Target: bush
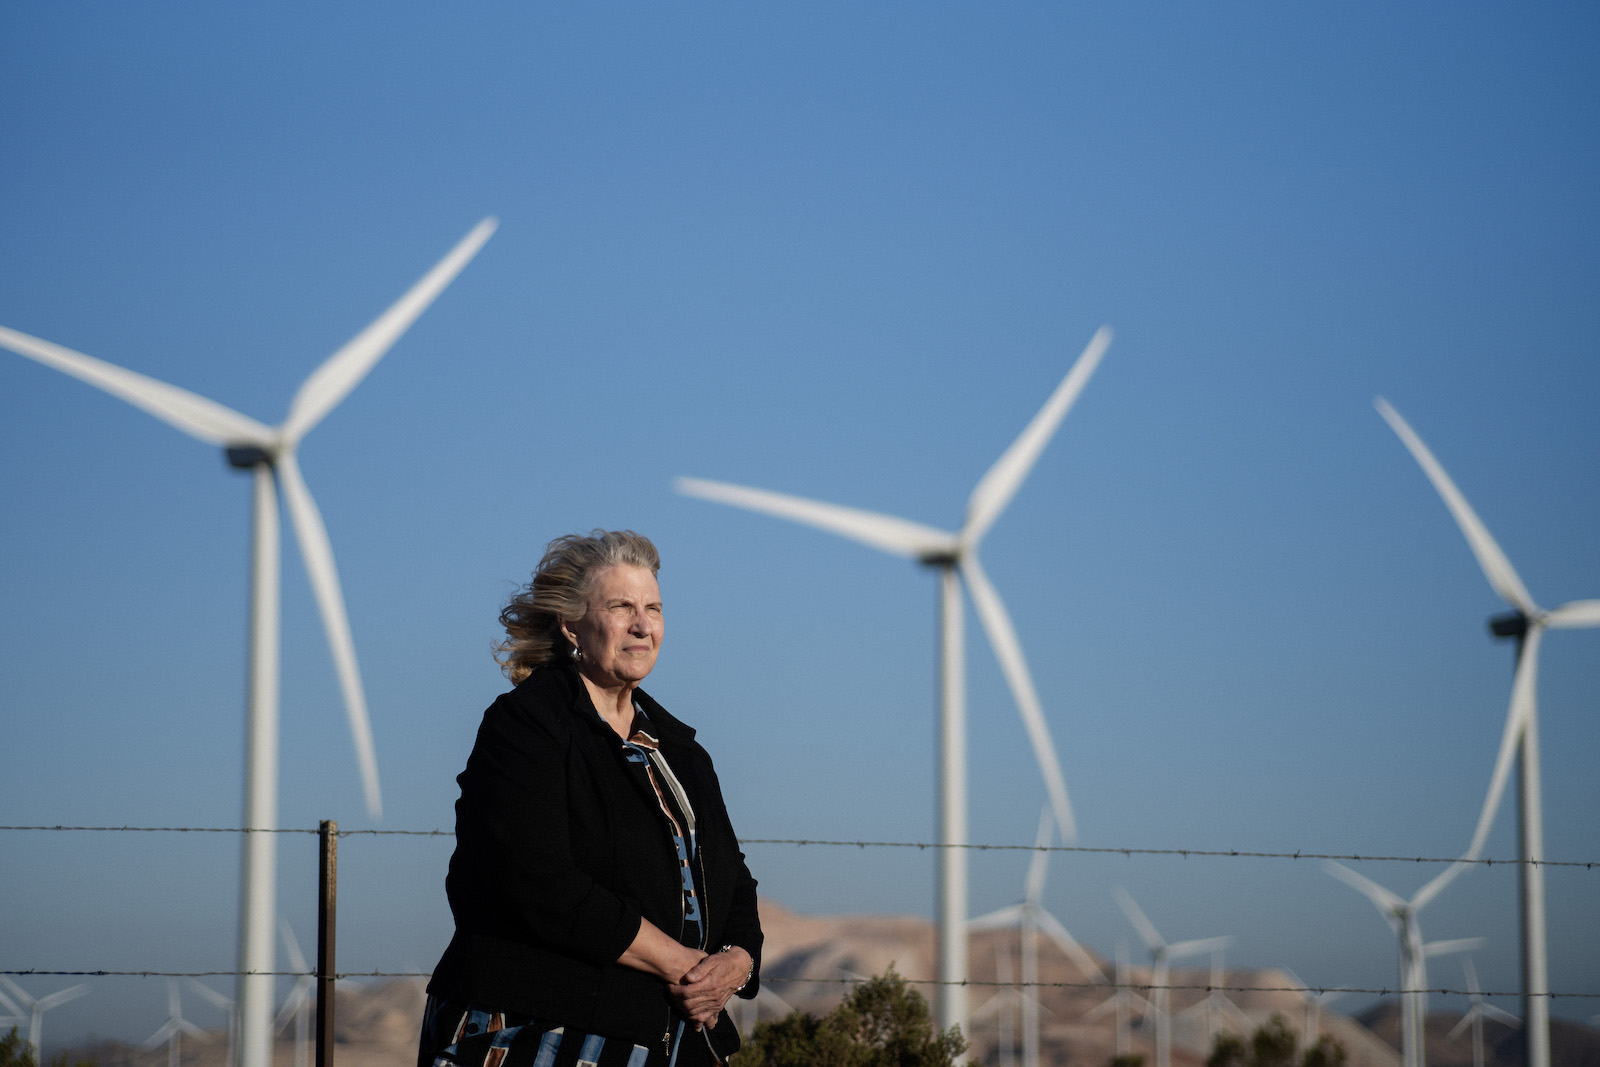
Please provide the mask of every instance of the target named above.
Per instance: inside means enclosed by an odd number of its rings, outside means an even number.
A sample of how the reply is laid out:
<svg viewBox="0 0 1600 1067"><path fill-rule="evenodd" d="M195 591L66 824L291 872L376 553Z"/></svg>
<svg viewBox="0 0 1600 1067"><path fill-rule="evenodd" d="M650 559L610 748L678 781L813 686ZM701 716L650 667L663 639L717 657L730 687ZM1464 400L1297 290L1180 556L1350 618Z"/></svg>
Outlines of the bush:
<svg viewBox="0 0 1600 1067"><path fill-rule="evenodd" d="M731 1067L959 1067L959 1058L968 1047L957 1026L941 1033L934 1024L926 1001L891 968L886 974L857 986L840 1005L821 1019L798 1011L782 1019L758 1024L750 1041L730 1061Z"/></svg>
<svg viewBox="0 0 1600 1067"><path fill-rule="evenodd" d="M1348 1055L1340 1042L1323 1035L1298 1057L1298 1040L1282 1016L1275 1013L1267 1023L1257 1028L1248 1042L1235 1035L1224 1033L1216 1035L1205 1067L1343 1067Z"/></svg>

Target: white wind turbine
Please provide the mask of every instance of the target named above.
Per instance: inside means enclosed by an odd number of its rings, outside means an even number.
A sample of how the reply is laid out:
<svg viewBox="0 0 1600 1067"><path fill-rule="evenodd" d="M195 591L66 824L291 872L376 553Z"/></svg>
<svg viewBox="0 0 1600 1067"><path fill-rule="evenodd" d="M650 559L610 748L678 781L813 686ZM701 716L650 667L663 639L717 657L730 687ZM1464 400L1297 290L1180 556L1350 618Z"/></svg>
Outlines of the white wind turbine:
<svg viewBox="0 0 1600 1067"><path fill-rule="evenodd" d="M1336 861L1327 860L1323 863L1329 873L1356 889L1371 901L1396 935L1398 944L1399 980L1402 998L1401 1038L1403 1067L1423 1067L1425 1061L1426 977L1426 957L1445 951L1459 951L1471 945L1459 942L1440 942L1431 947L1424 944L1417 916L1464 868L1463 862L1453 863L1407 900Z"/></svg>
<svg viewBox="0 0 1600 1067"><path fill-rule="evenodd" d="M182 1017L179 986L175 979L168 978L168 999L169 1011L167 1020L144 1044L145 1049L153 1049L165 1042L168 1048L168 1067L180 1067L181 1055L180 1043L182 1035L186 1033L202 1041L210 1039L205 1031Z"/></svg>
<svg viewBox="0 0 1600 1067"><path fill-rule="evenodd" d="M310 1019L314 1002L313 995L317 979L309 967L286 919L280 918L280 931L290 964L297 976L274 1022L275 1032L281 1032L292 1019L295 1024L295 1067L308 1067L310 1044Z"/></svg>
<svg viewBox="0 0 1600 1067"><path fill-rule="evenodd" d="M235 1055L237 1040L237 1014L235 1002L230 998L212 989L195 978L190 978L191 987L213 1006L224 1012L226 1019L227 1049L225 1063L231 1065L235 1063Z"/></svg>
<svg viewBox="0 0 1600 1067"><path fill-rule="evenodd" d="M1463 956L1462 963L1469 994L1469 1009L1450 1032L1449 1037L1453 1039L1464 1029L1470 1026L1472 1035L1473 1067L1484 1067L1483 1021L1486 1016L1511 1026L1517 1026L1521 1021L1508 1012L1487 1002L1482 995L1475 969L1470 956Z"/></svg>
<svg viewBox="0 0 1600 1067"><path fill-rule="evenodd" d="M1545 628L1590 628L1600 626L1600 599L1574 600L1548 611L1537 606L1507 557L1424 442L1389 403L1379 396L1375 406L1415 458L1454 517L1492 589L1514 609L1511 613L1490 619L1490 629L1498 637L1514 637L1518 643L1511 701L1485 804L1465 858L1478 859L1497 810L1514 757L1520 750L1519 795L1523 996L1529 1067L1550 1067L1547 947L1543 860L1542 810L1537 720L1537 678L1539 645Z"/></svg>
<svg viewBox="0 0 1600 1067"><path fill-rule="evenodd" d="M1314 993L1308 985L1294 972L1286 968L1281 968L1291 981L1301 989L1305 998L1301 1040L1301 1048L1309 1050L1319 1037L1321 1032L1321 1017L1323 1009L1334 1001L1344 996L1348 992L1345 988L1327 989Z"/></svg>
<svg viewBox="0 0 1600 1067"><path fill-rule="evenodd" d="M1222 988L1225 980L1225 945L1218 945L1212 948L1209 985L1210 989L1205 997L1179 1014L1184 1016L1204 1013L1208 1047L1214 1040L1219 1016L1227 1016L1240 1027L1242 1036L1248 1037L1252 1030L1251 1020L1233 1001L1228 998Z"/></svg>
<svg viewBox="0 0 1600 1067"><path fill-rule="evenodd" d="M1165 941L1128 892L1120 887L1115 890L1118 903L1152 954L1151 1002L1156 1032L1155 1041L1155 1067L1171 1067L1170 966L1174 960L1207 953L1232 942L1232 938L1227 936L1193 940L1169 944Z"/></svg>
<svg viewBox="0 0 1600 1067"><path fill-rule="evenodd" d="M81 984L35 999L8 976L0 975L0 981L20 1003L20 1007L7 1000L7 1010L20 1015L24 1008L28 1014L28 1042L33 1051L36 1061L42 1060L42 1017L44 1012L83 996L89 992L88 984Z"/></svg>
<svg viewBox="0 0 1600 1067"><path fill-rule="evenodd" d="M493 218L482 221L390 308L325 361L298 389L284 423L273 428L196 394L14 330L0 327L0 345L79 379L120 398L204 442L223 447L230 466L253 473L253 506L244 828L243 848L239 958L240 1067L269 1067L274 965L272 930L275 906L278 754L279 602L280 580L278 490L280 483L334 657L370 814L377 817L382 807L367 708L327 531L297 465L296 451L303 438L346 396L472 258L498 225Z"/></svg>
<svg viewBox="0 0 1600 1067"><path fill-rule="evenodd" d="M1092 1020L1110 1011L1116 1011L1115 1055L1122 1058L1132 1053L1129 1026L1131 1012L1136 1010L1143 1014L1153 1013L1152 1003L1134 991L1130 984L1126 942L1118 938L1115 949L1115 993L1085 1013L1084 1020Z"/></svg>
<svg viewBox="0 0 1600 1067"><path fill-rule="evenodd" d="M1056 917L1042 906L1053 826L1050 808L1047 804L1042 809L1033 853L1026 876L1023 901L970 920L967 925L969 932L1014 928L1019 932L1021 963L1021 1007L1023 1034L1024 1067L1039 1067L1038 943L1041 931L1070 958L1085 978L1100 982L1107 981L1103 971Z"/></svg>
<svg viewBox="0 0 1600 1067"><path fill-rule="evenodd" d="M769 491L692 478L678 478L674 483L680 493L771 515L819 528L892 554L913 558L939 571L939 794L938 941L939 1019L947 1027L966 1017L967 944L963 926L967 918L967 791L964 656L960 583L964 582L1016 702L1040 769L1063 840L1075 840L1076 830L1059 761L1012 622L978 559L978 544L1014 496L1100 362L1111 339L1110 329L1102 326L1036 416L974 487L961 530L952 533L891 516Z"/></svg>

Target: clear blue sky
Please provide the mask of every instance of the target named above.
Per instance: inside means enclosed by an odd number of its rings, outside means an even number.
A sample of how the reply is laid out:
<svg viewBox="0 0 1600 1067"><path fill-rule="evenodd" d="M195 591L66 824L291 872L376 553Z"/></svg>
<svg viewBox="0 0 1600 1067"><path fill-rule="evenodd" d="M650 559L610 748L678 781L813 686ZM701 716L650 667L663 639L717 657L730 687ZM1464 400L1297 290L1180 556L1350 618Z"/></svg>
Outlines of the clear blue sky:
<svg viewBox="0 0 1600 1067"><path fill-rule="evenodd" d="M7 5L0 12L0 321L278 422L300 381L486 214L503 224L481 255L300 451L337 555L372 710L389 829L450 827L455 776L501 680L488 654L499 604L553 535L631 525L661 545L669 631L651 691L703 732L745 836L927 840L932 834L934 581L916 566L819 533L673 495L678 473L755 484L954 527L973 484L1021 429L1102 322L1118 336L1099 373L984 546L984 562L1014 616L1064 762L1085 845L1452 855L1464 848L1486 786L1510 688L1511 652L1483 629L1498 605L1441 503L1370 403L1386 394L1434 448L1544 604L1600 594L1600 465L1593 412L1600 383L1600 14L1590 5L575 5ZM213 450L55 371L0 353L0 700L5 734L0 823L227 826L240 820L248 487ZM233 966L238 842L229 836L5 834L0 878L0 968L187 970ZM1170 938L1236 934L1232 963L1290 966L1315 985L1392 985L1394 942L1372 906L1308 861L1065 857L1054 862L1047 904L1099 952L1133 936L1109 892L1125 884ZM334 676L297 554L285 552L282 824L368 828ZM354 969L430 967L450 933L442 886L448 841L356 837L343 846L342 965ZM1600 860L1600 632L1555 633L1545 642L1541 710L1549 855ZM802 911L931 911L931 853L751 847L764 892ZM1044 794L992 654L968 617L974 841L1029 842ZM1500 867L1467 875L1423 914L1428 937L1490 937L1479 963L1487 988L1516 988L1515 883ZM1549 872L1553 989L1600 993L1600 871ZM94 995L51 1013L46 1037L146 1036L165 1015L160 979L95 979ZM282 909L310 943L315 862L309 838L282 844ZM975 912L1018 896L1025 857L1007 852L973 859ZM1368 863L1362 871L1408 895L1437 868ZM1508 803L1488 854L1516 853ZM1600 1005L1567 1000L1556 1013L1586 1018Z"/></svg>

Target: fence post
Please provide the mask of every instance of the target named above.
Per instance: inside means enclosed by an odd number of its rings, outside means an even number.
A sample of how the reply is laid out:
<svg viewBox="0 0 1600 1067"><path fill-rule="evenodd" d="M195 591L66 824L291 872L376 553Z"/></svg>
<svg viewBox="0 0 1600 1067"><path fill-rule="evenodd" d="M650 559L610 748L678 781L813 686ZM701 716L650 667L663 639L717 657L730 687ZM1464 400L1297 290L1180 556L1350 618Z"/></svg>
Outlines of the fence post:
<svg viewBox="0 0 1600 1067"><path fill-rule="evenodd" d="M337 848L338 830L336 820L323 820L320 824L317 974L317 1028L315 1061L316 1067L333 1067L333 1053L335 1022L335 960L337 893Z"/></svg>

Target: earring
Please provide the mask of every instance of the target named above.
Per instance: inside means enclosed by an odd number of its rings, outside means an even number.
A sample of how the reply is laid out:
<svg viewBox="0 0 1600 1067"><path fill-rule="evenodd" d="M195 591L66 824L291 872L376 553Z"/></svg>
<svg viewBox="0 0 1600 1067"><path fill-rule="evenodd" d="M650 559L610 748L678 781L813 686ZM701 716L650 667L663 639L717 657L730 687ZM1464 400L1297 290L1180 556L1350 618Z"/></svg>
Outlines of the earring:
<svg viewBox="0 0 1600 1067"><path fill-rule="evenodd" d="M582 662L582 654L581 649L574 645L569 652L570 657L573 663L577 664Z"/></svg>

